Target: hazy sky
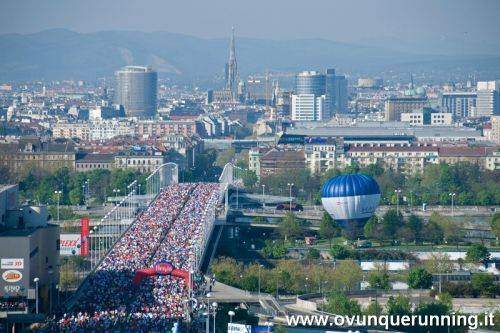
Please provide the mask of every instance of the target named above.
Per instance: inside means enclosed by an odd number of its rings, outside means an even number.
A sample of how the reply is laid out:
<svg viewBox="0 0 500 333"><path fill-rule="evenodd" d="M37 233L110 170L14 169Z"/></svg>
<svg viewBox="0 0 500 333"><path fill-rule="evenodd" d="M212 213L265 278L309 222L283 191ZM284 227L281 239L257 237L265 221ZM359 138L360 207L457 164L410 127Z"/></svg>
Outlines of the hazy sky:
<svg viewBox="0 0 500 333"><path fill-rule="evenodd" d="M238 35L250 37L284 39L303 37L323 38L340 41L359 42L375 39L447 39L458 40L472 38L499 43L500 29L500 0L248 0L244 1L236 0L0 0L0 33L28 33L53 28L65 28L81 32L92 32L102 30L112 30L169 31L204 37L226 37L233 24L237 29Z"/></svg>

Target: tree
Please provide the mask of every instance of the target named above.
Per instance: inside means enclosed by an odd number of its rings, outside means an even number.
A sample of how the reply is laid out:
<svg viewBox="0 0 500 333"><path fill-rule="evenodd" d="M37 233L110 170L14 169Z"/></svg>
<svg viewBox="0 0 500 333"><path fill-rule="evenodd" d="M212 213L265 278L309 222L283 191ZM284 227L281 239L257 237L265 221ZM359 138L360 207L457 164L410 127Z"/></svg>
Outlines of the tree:
<svg viewBox="0 0 500 333"><path fill-rule="evenodd" d="M307 253L306 258L310 260L315 260L320 259L320 251L315 248L309 248L308 252Z"/></svg>
<svg viewBox="0 0 500 333"><path fill-rule="evenodd" d="M215 165L223 168L227 163L231 162L232 161L236 153L235 148L231 147L230 148L220 151L217 152L217 157L215 161Z"/></svg>
<svg viewBox="0 0 500 333"><path fill-rule="evenodd" d="M375 239L380 240L381 236L380 225L378 217L374 214L366 223L364 227L364 234L366 238L371 239Z"/></svg>
<svg viewBox="0 0 500 333"><path fill-rule="evenodd" d="M240 263L236 262L236 259L223 257L219 258L212 262L211 269L212 273L216 276L217 280L223 283L231 285L235 285L236 281L238 281L242 272L242 267Z"/></svg>
<svg viewBox="0 0 500 333"><path fill-rule="evenodd" d="M486 273L474 273L471 278L471 285L475 292L483 296L488 297L495 297L497 291L497 287L495 283L494 275Z"/></svg>
<svg viewBox="0 0 500 333"><path fill-rule="evenodd" d="M331 242L333 237L336 237L340 235L341 230L340 228L327 212L326 211L323 215L320 225L319 232L320 237L324 239L328 239L329 240L330 248L331 246Z"/></svg>
<svg viewBox="0 0 500 333"><path fill-rule="evenodd" d="M244 183L245 188L252 188L257 183L258 179L258 178L254 171L250 170L245 170L242 175L243 185Z"/></svg>
<svg viewBox="0 0 500 333"><path fill-rule="evenodd" d="M406 315L410 315L412 311L412 306L409 297L403 295L399 295L395 297L394 296L390 296L387 302L387 310L388 314L393 315L397 315L401 316Z"/></svg>
<svg viewBox="0 0 500 333"><path fill-rule="evenodd" d="M349 315L347 316L359 315L362 313L361 308L359 304L356 300L352 300L347 296L343 293L339 292L335 292L328 295L327 302L325 305L325 310L330 313L338 315Z"/></svg>
<svg viewBox="0 0 500 333"><path fill-rule="evenodd" d="M356 290L359 286L360 281L361 283L363 273L359 265L355 262L351 260L345 260L340 263L336 268L334 272L335 278L339 281L346 291Z"/></svg>
<svg viewBox="0 0 500 333"><path fill-rule="evenodd" d="M375 299L376 300L372 300L364 312L367 315L381 315L383 312L383 308L381 304Z"/></svg>
<svg viewBox="0 0 500 333"><path fill-rule="evenodd" d="M422 220L421 218L417 216L412 214L413 215L410 215L406 224L407 228L412 232L413 237L412 237L414 242L419 242L421 239L422 232L423 226Z"/></svg>
<svg viewBox="0 0 500 333"><path fill-rule="evenodd" d="M278 228L280 234L284 237L285 241L290 237L298 237L304 234L304 230L303 223L297 218L293 212L287 212L285 216L281 219Z"/></svg>
<svg viewBox="0 0 500 333"><path fill-rule="evenodd" d="M331 256L335 259L339 260L348 259L354 259L355 255L355 253L344 246L340 245L335 245L331 247L330 252Z"/></svg>
<svg viewBox="0 0 500 333"><path fill-rule="evenodd" d="M498 239L500 236L500 213L495 213L491 219L490 224L492 231L496 236Z"/></svg>
<svg viewBox="0 0 500 333"><path fill-rule="evenodd" d="M437 224L443 232L443 238L445 242L450 243L455 243L461 241L463 237L463 231L461 223L448 217L442 215L434 211L429 218L429 222L433 222Z"/></svg>
<svg viewBox="0 0 500 333"><path fill-rule="evenodd" d="M275 259L283 258L286 254L288 250L288 247L286 243L282 241L270 240L266 240L265 243L265 247L263 248L263 252L264 256L268 258Z"/></svg>
<svg viewBox="0 0 500 333"><path fill-rule="evenodd" d="M83 200L83 196L82 192L80 188L73 188L69 193L69 200L72 205L79 205L81 204Z"/></svg>
<svg viewBox="0 0 500 333"><path fill-rule="evenodd" d="M392 209L388 211L387 211L382 220L382 231L384 239L394 239L396 235L398 229L402 226L403 226L403 219L401 213L398 214L396 210Z"/></svg>
<svg viewBox="0 0 500 333"><path fill-rule="evenodd" d="M372 271L368 276L368 281L370 285L370 288L380 290L387 290L391 289L390 281L388 272L387 267L387 265L377 265L377 267L376 271Z"/></svg>
<svg viewBox="0 0 500 333"><path fill-rule="evenodd" d="M466 258L469 262L480 263L478 262L483 262L489 260L490 256L490 253L486 247L482 244L472 244L474 245L470 246L466 253Z"/></svg>
<svg viewBox="0 0 500 333"><path fill-rule="evenodd" d="M432 243L437 244L441 243L443 240L443 232L441 228L437 223L433 221L430 221L424 225L422 235L423 233L423 240L428 241Z"/></svg>
<svg viewBox="0 0 500 333"><path fill-rule="evenodd" d="M428 271L423 268L418 268L410 270L408 277L408 286L413 289L427 289L431 287L432 283L432 276Z"/></svg>
<svg viewBox="0 0 500 333"><path fill-rule="evenodd" d="M424 261L424 266L426 270L432 274L441 273L447 273L453 271L453 263L450 258L450 256L446 253L431 253L428 259Z"/></svg>

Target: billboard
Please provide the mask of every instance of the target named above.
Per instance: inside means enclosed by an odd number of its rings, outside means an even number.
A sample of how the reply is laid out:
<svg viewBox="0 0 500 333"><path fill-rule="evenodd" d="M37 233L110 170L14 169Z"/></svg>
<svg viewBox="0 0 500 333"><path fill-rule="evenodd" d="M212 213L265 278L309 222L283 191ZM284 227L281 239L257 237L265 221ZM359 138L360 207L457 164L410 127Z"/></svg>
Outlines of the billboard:
<svg viewBox="0 0 500 333"><path fill-rule="evenodd" d="M89 218L85 217L81 219L81 245L80 243L81 249L80 254L83 256L88 256L89 254L89 240L90 222Z"/></svg>
<svg viewBox="0 0 500 333"><path fill-rule="evenodd" d="M60 234L60 255L63 256L80 255L81 253L81 235L79 234Z"/></svg>

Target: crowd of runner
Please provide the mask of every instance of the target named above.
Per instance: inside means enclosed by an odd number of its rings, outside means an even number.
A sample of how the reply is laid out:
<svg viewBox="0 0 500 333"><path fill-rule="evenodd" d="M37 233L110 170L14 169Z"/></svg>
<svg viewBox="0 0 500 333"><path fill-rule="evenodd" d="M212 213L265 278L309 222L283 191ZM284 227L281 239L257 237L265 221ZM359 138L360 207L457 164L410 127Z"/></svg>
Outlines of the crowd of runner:
<svg viewBox="0 0 500 333"><path fill-rule="evenodd" d="M170 276L158 276L146 279L137 287L132 284L136 270L155 266L159 263L168 261L176 268L193 272L193 265L204 238L205 225L220 198L217 184L203 183L199 184L178 184L167 187L148 208L136 220L118 241L88 280L77 302L76 313L64 314L50 323L51 327L66 331L119 329L126 328L135 331L161 331L177 320L185 318L187 314L187 305L191 290L197 288L196 283L190 288L184 279Z"/></svg>

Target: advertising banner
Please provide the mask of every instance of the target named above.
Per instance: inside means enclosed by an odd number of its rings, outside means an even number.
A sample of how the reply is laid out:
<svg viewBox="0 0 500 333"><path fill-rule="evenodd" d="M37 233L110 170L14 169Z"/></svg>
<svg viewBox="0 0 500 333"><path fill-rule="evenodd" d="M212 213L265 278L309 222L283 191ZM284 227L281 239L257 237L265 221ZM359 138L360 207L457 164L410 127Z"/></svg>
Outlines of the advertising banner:
<svg viewBox="0 0 500 333"><path fill-rule="evenodd" d="M81 253L79 253L83 256L88 256L89 254L89 238L88 240L89 235L90 225L89 218L84 217L86 218L81 218Z"/></svg>
<svg viewBox="0 0 500 333"><path fill-rule="evenodd" d="M60 237L60 255L63 256L80 255L81 253L81 235L79 234L61 234Z"/></svg>

